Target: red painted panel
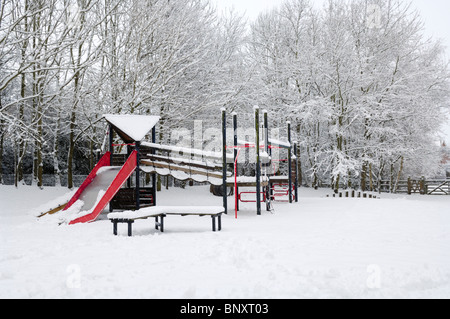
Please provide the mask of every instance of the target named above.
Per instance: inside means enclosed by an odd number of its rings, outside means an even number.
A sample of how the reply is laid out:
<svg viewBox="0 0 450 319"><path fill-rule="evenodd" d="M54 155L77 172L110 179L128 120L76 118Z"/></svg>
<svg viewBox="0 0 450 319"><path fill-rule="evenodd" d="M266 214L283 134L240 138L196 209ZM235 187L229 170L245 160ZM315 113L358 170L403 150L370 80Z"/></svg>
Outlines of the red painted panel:
<svg viewBox="0 0 450 319"><path fill-rule="evenodd" d="M69 202L65 207L63 210L64 211L68 210L80 197L86 188L90 185L97 175L97 171L98 172L100 168L111 165L111 152L107 152L100 160L92 171Z"/></svg>
<svg viewBox="0 0 450 319"><path fill-rule="evenodd" d="M105 194L100 201L91 214L81 217L70 222L69 225L72 225L80 223L86 223L95 221L97 218L125 183L135 170L137 166L137 151L133 151L132 153L108 189Z"/></svg>

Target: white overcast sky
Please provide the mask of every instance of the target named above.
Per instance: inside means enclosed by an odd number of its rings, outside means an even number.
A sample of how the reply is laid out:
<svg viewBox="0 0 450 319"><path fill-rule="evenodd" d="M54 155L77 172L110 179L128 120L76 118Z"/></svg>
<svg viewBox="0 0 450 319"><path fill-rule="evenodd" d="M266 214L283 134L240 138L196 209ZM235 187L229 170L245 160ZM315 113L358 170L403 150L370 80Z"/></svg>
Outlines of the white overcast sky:
<svg viewBox="0 0 450 319"><path fill-rule="evenodd" d="M410 0L419 11L426 24L427 33L434 36L434 37L442 39L450 53L450 1L446 0ZM217 2L219 9L223 9L233 7L238 11L244 13L244 11L251 20L255 19L261 12L266 11L281 4L283 0L214 0ZM319 8L328 1L326 0L313 0Z"/></svg>
<svg viewBox="0 0 450 319"><path fill-rule="evenodd" d="M427 34L441 40L447 48L447 55L450 59L450 0L411 0L412 4L416 7L421 14L423 21L424 19ZM254 20L262 12L269 10L274 7L279 6L282 1L280 0L213 0L217 2L219 10L233 7L239 12L245 13L250 20ZM446 140L450 143L450 123L444 128L444 132L447 136ZM319 8L324 5L328 0L313 0Z"/></svg>

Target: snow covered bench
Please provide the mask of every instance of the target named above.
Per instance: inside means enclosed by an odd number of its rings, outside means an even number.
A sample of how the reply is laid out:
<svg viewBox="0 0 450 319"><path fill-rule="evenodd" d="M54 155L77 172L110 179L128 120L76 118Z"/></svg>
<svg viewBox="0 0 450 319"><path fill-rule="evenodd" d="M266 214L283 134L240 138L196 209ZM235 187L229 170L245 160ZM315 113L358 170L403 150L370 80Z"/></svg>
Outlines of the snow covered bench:
<svg viewBox="0 0 450 319"><path fill-rule="evenodd" d="M221 222L221 216L225 211L223 207L217 206L191 206L187 207L179 206L159 206L142 209L134 212L130 211L119 213L114 213L108 214L108 218L113 223L114 227L113 229L114 235L117 235L117 227L118 223L128 223L128 236L132 237L132 224L137 220L144 219L155 218L155 229L164 232L164 218L169 215L184 216L198 216L202 217L207 216L211 216L212 220L212 229L215 233L216 230L221 231L222 227ZM219 226L216 229L216 218Z"/></svg>

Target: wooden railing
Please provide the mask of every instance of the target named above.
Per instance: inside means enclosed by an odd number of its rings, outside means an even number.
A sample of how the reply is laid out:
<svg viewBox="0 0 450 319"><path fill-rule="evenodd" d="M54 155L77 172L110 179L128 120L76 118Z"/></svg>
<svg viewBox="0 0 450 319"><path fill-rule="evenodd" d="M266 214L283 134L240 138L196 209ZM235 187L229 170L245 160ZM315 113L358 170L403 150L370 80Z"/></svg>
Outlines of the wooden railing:
<svg viewBox="0 0 450 319"><path fill-rule="evenodd" d="M418 179L414 179L410 178L407 180L403 180L391 182L391 181L382 180L380 183L379 191L387 193L402 193L411 195L412 194L435 195L450 195L450 179L441 179L427 180L424 178Z"/></svg>

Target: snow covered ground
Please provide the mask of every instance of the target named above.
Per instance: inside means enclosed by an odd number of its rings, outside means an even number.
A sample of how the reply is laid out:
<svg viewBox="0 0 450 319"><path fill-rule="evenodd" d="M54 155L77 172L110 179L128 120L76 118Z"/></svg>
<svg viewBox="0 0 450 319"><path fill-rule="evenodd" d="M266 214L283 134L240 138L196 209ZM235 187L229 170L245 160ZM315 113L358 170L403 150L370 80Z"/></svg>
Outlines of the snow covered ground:
<svg viewBox="0 0 450 319"><path fill-rule="evenodd" d="M166 231L163 235L156 231L152 220L137 222L134 227L134 237L127 238L125 225L119 225L119 237L112 236L112 224L106 220L84 225L59 226L57 215L38 220L35 216L37 207L65 194L68 190L61 188L47 188L42 191L32 187L13 188L0 185L0 298L283 298L450 298L450 197L398 196L382 195L382 199L343 199L325 198L326 191L301 190L299 204L275 204L275 214L265 213L259 217L255 215L253 204L246 204L237 221L230 215L223 218L223 232L212 233L210 218L169 216L166 220ZM174 188L159 195L159 205L221 205L221 198L211 196L205 186L183 190Z"/></svg>

